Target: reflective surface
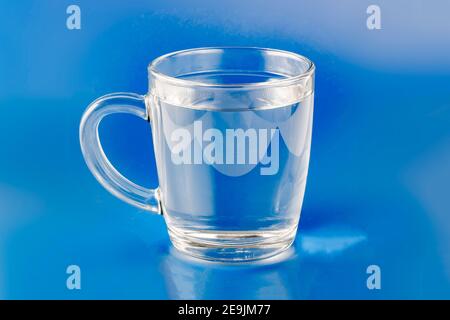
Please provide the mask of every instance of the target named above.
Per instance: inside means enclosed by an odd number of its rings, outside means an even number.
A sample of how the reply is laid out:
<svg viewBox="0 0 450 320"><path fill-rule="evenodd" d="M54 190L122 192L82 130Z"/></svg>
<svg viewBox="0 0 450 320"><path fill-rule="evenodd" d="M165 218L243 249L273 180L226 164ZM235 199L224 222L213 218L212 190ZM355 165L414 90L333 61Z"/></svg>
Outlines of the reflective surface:
<svg viewBox="0 0 450 320"><path fill-rule="evenodd" d="M367 31L365 23L367 3L357 1L346 7L323 1L313 4L284 1L266 2L254 8L236 1L225 4L195 1L206 6L208 11L190 9L181 2L136 2L125 8L117 2L108 2L108 6L79 0L83 15L82 30L70 31L65 28L65 4L36 2L2 4L0 67L0 114L3 120L0 131L0 298L7 298L298 298L450 298L450 216L449 184L450 178L450 71L448 33L450 27L446 14L450 8L445 0L432 4L415 1L382 2L382 31ZM310 169L298 236L291 253L278 262L256 265L224 266L188 260L172 253L163 219L132 208L111 196L91 176L84 164L78 143L78 126L84 107L97 96L114 91L146 92L146 65L152 58L177 49L219 44L266 46L301 52L311 58L317 66L315 113ZM149 187L156 185L156 177L148 174L148 163L152 163L151 142L144 138L150 132L145 122L125 116L106 120L101 129L105 150L112 161L127 177ZM81 267L81 290L66 290L66 267L73 264ZM381 267L381 290L368 290L366 268L373 263Z"/></svg>

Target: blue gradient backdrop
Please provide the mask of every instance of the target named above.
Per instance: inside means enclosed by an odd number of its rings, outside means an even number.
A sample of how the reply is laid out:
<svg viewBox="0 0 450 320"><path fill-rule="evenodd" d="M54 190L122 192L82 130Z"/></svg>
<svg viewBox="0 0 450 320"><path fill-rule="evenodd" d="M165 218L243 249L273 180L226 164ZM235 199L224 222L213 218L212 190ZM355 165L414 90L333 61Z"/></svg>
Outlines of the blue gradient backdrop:
<svg viewBox="0 0 450 320"><path fill-rule="evenodd" d="M251 298L308 299L341 298L450 298L450 18L450 3L446 1L397 0L297 1L81 1L10 1L0 0L0 298L84 299L105 298L165 299L170 298ZM238 45L271 47L302 53L317 64L315 116L310 170L299 232L294 248L281 259L257 264L230 266L192 261L174 252L170 245L163 219L128 206L105 191L90 174L81 156L78 139L79 120L85 107L98 96L115 91L147 92L146 65L163 53L186 48L219 45ZM112 162L129 178L148 186L157 185L149 129L143 120L126 116L115 116L105 120L101 128L104 147ZM369 31L366 26L366 9L372 3L381 7L382 30ZM81 266L81 290L66 290L66 267L72 264ZM66 9L72 3L81 7L82 30L67 30ZM373 263L381 267L381 290L368 290L366 268Z"/></svg>

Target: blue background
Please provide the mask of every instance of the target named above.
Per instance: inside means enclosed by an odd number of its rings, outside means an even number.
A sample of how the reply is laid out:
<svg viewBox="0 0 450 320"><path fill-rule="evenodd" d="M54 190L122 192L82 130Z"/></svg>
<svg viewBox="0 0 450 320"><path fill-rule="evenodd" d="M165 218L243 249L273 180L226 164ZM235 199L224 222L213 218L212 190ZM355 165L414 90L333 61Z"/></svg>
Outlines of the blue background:
<svg viewBox="0 0 450 320"><path fill-rule="evenodd" d="M444 1L397 0L309 1L94 1L10 1L0 0L0 299L46 298L67 299L118 298L155 299L178 298L256 298L301 299L346 298L450 298L450 18L450 2ZM97 183L84 164L78 141L79 120L86 106L98 96L115 91L147 92L146 66L152 59L171 51L195 47L237 45L272 47L301 53L312 59L317 65L315 112L310 170L298 236L293 249L278 259L262 263L232 266L194 261L178 255L170 245L163 219L131 207L112 196ZM143 120L127 116L106 118L101 127L102 142L110 160L130 179L147 186L157 186L149 128ZM81 290L67 290L66 285L66 267L73 264L81 267ZM67 30L66 9L72 3L81 7L81 30ZM373 263L381 267L381 290L368 290L366 268ZM381 7L381 30L368 30L366 9L372 3Z"/></svg>

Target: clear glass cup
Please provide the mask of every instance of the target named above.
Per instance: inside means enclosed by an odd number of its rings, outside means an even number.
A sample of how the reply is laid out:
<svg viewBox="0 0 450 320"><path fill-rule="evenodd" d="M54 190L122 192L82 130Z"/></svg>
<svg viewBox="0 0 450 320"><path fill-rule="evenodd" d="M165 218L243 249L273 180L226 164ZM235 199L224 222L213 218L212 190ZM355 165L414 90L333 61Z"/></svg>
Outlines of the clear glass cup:
<svg viewBox="0 0 450 320"><path fill-rule="evenodd" d="M95 100L86 110L80 123L80 142L85 161L95 177L106 189L119 198L135 206L164 216L173 245L181 251L199 258L217 261L249 261L273 256L288 248L294 240L299 220L306 182L310 151L313 111L314 83L314 64L305 57L287 51L248 47L218 47L185 50L168 54L154 60L148 68L149 78L149 92L145 96L132 93L113 93ZM133 114L151 123L159 186L155 189L147 189L128 180L111 165L102 149L98 133L98 126L103 117L116 113Z"/></svg>

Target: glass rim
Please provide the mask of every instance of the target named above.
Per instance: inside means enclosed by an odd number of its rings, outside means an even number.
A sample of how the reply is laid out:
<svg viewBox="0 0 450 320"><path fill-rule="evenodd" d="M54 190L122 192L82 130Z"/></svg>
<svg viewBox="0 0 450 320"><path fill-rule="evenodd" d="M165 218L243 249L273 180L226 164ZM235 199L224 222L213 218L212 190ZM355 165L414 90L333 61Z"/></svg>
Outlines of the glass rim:
<svg viewBox="0 0 450 320"><path fill-rule="evenodd" d="M289 51L262 47L246 46L218 46L214 47L203 47L187 49L172 52L162 55L150 62L147 69L150 76L157 80L168 82L174 85L185 87L220 88L228 89L257 88L280 87L292 85L304 79L312 76L315 70L315 66L313 62L305 56ZM263 52L270 52L279 54L287 58L291 58L303 63L306 63L306 71L290 76L286 76L280 79L275 79L268 82L254 82L235 84L232 83L226 84L207 83L179 78L169 75L157 70L158 65L162 62L172 57L186 55L202 51L214 51L217 50L251 50Z"/></svg>

